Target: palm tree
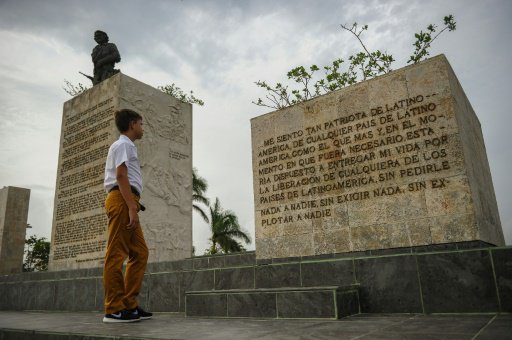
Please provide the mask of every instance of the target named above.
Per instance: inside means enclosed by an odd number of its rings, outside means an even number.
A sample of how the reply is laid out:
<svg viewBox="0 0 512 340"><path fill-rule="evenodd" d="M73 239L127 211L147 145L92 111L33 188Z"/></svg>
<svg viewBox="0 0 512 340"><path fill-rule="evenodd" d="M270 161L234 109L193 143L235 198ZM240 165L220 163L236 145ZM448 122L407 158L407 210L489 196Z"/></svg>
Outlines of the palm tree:
<svg viewBox="0 0 512 340"><path fill-rule="evenodd" d="M250 236L245 231L241 230L237 217L231 210L223 210L217 197L214 206L210 208L211 220L210 225L212 233L211 240L212 244L209 250L207 250L207 254L215 254L221 251L225 253L239 252L245 250L241 243L235 239L240 239L247 244L251 242Z"/></svg>
<svg viewBox="0 0 512 340"><path fill-rule="evenodd" d="M209 199L204 196L205 193L208 187L207 181L201 177L197 173L197 169L193 168L192 172L193 176L193 196L192 194L193 208L194 210L199 213L206 223L209 223L209 219L202 207L193 202L197 202L209 206Z"/></svg>

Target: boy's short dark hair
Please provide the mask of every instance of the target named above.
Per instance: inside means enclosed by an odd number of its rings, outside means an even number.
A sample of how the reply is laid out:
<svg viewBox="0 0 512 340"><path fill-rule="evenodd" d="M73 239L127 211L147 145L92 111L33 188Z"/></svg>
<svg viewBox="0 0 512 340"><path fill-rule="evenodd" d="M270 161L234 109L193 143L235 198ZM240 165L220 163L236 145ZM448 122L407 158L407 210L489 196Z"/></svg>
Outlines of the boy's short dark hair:
<svg viewBox="0 0 512 340"><path fill-rule="evenodd" d="M138 113L132 110L128 109L122 109L115 112L115 123L118 130L121 133L128 131L131 122L135 122L139 120L142 120L142 116Z"/></svg>

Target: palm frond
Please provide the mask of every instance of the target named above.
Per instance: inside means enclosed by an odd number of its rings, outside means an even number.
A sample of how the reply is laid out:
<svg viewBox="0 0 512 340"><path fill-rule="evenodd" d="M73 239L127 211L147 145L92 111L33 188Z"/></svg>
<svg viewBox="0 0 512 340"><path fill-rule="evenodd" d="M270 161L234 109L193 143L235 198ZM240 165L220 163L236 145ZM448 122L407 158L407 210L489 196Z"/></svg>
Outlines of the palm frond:
<svg viewBox="0 0 512 340"><path fill-rule="evenodd" d="M206 223L209 223L209 218L208 216L200 206L193 204L192 206L195 211L201 216Z"/></svg>

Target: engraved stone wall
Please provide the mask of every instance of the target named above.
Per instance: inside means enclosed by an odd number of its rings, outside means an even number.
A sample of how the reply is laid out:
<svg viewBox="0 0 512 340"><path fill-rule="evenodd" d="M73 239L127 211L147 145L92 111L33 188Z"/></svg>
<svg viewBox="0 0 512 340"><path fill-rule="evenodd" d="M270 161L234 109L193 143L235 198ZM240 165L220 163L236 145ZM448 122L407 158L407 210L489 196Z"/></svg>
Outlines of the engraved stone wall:
<svg viewBox="0 0 512 340"><path fill-rule="evenodd" d="M123 74L118 74L64 104L54 210L50 264L51 270L97 267L102 265L107 236L107 218L104 211L104 202L106 195L103 188L104 166L109 146L120 136L115 126L113 113L118 109L125 108L134 109L143 116L145 134L142 140L135 142L138 148L145 188L141 200L147 207L146 212L139 213L150 252L150 262L181 259L190 256L192 247L191 214L191 141L192 135L191 106ZM154 182L166 180L165 186ZM176 160L175 153L182 156ZM154 190L160 190L157 195Z"/></svg>
<svg viewBox="0 0 512 340"><path fill-rule="evenodd" d="M0 274L6 274L22 272L23 261L27 222L30 193L29 189L8 186L0 189Z"/></svg>
<svg viewBox="0 0 512 340"><path fill-rule="evenodd" d="M323 96L301 104L252 119L253 176L254 180L257 258L299 256L477 240L497 245L505 245L479 122L445 57L439 56L429 60Z"/></svg>

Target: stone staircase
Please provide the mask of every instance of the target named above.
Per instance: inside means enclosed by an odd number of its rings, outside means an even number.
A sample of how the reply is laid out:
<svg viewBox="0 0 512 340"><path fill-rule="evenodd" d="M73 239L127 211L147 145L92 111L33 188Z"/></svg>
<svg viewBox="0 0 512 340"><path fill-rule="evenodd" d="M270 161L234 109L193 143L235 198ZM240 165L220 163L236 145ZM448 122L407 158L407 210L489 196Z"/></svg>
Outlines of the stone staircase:
<svg viewBox="0 0 512 340"><path fill-rule="evenodd" d="M250 289L246 290L240 289L213 291L196 291L186 292L186 316L208 317L245 318L312 319L337 319L351 315L360 313L358 289L359 285L355 284L341 287L336 286L316 287L301 287L258 289Z"/></svg>
<svg viewBox="0 0 512 340"><path fill-rule="evenodd" d="M254 252L239 254L195 257L178 261L149 264L139 298L142 307L155 312L178 313L192 317L250 318L306 318L335 319L358 313L479 313L512 312L512 247L490 247L484 244L461 243L412 248L406 248L279 259L257 260ZM103 311L102 268L77 270L0 275L0 311Z"/></svg>

